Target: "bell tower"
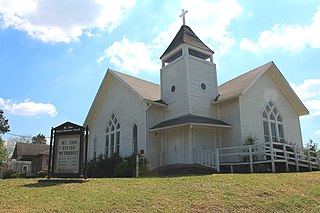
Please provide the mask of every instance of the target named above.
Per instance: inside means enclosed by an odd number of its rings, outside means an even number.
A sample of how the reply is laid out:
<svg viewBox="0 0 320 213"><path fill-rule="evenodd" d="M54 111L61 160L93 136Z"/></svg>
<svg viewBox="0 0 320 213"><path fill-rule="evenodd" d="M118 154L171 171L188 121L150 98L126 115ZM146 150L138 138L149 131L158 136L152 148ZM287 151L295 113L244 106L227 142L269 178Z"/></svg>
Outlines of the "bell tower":
<svg viewBox="0 0 320 213"><path fill-rule="evenodd" d="M162 63L162 67L160 71L161 91L161 99L168 104L166 112L166 119L170 119L184 115L191 114L210 117L214 115L211 102L213 100L218 96L217 83L216 66L213 62L213 56L214 52L201 41L191 29L189 26L185 25L185 15L188 11L182 10L180 17L183 17L183 24L178 32L168 47L160 58Z"/></svg>

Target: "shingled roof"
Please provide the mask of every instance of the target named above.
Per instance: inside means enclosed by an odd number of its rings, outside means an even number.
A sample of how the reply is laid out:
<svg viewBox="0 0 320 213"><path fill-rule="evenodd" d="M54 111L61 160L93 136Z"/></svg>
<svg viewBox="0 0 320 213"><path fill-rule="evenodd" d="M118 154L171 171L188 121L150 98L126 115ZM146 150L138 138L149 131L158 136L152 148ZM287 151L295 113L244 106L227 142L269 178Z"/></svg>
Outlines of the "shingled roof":
<svg viewBox="0 0 320 213"><path fill-rule="evenodd" d="M160 85L147 81L128 75L123 73L112 70L110 70L112 73L119 77L118 79L122 81L127 84L127 86L131 87L139 96L143 99L160 102Z"/></svg>
<svg viewBox="0 0 320 213"><path fill-rule="evenodd" d="M231 80L219 86L218 90L220 95L219 100L225 100L234 97L238 96L247 88L253 83L255 79L256 79L268 69L273 63L272 61L270 62L265 64L250 71Z"/></svg>
<svg viewBox="0 0 320 213"><path fill-rule="evenodd" d="M295 109L299 116L305 115L309 114L309 112L297 95L293 90L287 81L273 62L267 63L248 72L225 83L221 85L218 89L220 96L218 100L211 103L217 103L243 95L257 82L264 73L268 72L268 73L274 82L278 87L287 99Z"/></svg>
<svg viewBox="0 0 320 213"><path fill-rule="evenodd" d="M48 155L49 145L44 144L40 144L22 143L17 143L15 147L14 154L13 152L12 159L23 160L31 160L32 158L32 157L43 154L44 155Z"/></svg>
<svg viewBox="0 0 320 213"><path fill-rule="evenodd" d="M180 29L176 35L173 40L163 54L161 55L160 59L165 55L170 52L183 43L186 43L194 46L199 48L210 52L213 54L214 52L201 41L191 29L190 27L186 25L182 25Z"/></svg>
<svg viewBox="0 0 320 213"><path fill-rule="evenodd" d="M155 126L150 129L150 131L154 131L161 130L169 128L178 127L176 126L192 125L190 124L197 125L207 126L218 127L232 127L231 125L220 120L213 118L195 115L189 114L188 115L184 115L176 118L171 119L161 122Z"/></svg>

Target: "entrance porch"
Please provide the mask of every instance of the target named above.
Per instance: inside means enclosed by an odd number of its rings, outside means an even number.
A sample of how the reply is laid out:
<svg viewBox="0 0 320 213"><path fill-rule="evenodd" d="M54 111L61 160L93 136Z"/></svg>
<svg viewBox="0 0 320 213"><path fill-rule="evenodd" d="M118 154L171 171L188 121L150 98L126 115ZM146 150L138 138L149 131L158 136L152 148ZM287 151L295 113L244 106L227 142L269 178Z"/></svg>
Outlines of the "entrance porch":
<svg viewBox="0 0 320 213"><path fill-rule="evenodd" d="M221 147L221 131L224 129L231 129L230 125L222 121L215 119L206 117L191 115L187 115L162 122L149 130L150 136L157 135L158 138L157 143L150 143L150 150L154 151L150 153L149 161L151 169L152 168L162 165L185 164L205 163L211 167L215 167L214 153L217 148ZM157 146L157 149L151 146Z"/></svg>

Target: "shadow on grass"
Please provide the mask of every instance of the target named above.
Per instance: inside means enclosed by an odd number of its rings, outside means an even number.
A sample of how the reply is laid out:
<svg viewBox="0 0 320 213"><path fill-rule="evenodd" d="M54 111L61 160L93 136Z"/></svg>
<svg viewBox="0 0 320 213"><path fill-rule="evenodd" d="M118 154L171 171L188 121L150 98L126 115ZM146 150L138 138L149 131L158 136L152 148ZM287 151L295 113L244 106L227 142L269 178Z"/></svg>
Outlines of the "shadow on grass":
<svg viewBox="0 0 320 213"><path fill-rule="evenodd" d="M21 185L20 187L37 188L48 187L60 185L66 184L70 184L75 183L79 184L88 182L88 180L76 179L55 179L57 180L52 179L50 180L38 180L38 182L36 183Z"/></svg>

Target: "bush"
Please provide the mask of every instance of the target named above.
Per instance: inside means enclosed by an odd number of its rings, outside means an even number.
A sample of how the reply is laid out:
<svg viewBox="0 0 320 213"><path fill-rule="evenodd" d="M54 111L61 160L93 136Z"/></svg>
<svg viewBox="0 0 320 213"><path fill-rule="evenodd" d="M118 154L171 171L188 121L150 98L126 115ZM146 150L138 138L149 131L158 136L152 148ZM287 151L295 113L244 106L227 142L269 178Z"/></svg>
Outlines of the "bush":
<svg viewBox="0 0 320 213"><path fill-rule="evenodd" d="M113 176L115 168L123 161L121 157L119 155L115 154L109 158L108 158L104 155L100 154L98 158L92 160L88 163L88 167L87 171L88 177L99 177L97 178L104 177L115 177Z"/></svg>
<svg viewBox="0 0 320 213"><path fill-rule="evenodd" d="M9 169L7 170L5 170L3 174L3 179L16 178L25 178L26 176L26 172L24 171L17 171Z"/></svg>
<svg viewBox="0 0 320 213"><path fill-rule="evenodd" d="M124 161L117 166L114 171L114 177L133 177L135 176L136 162L136 155L133 154L125 158Z"/></svg>
<svg viewBox="0 0 320 213"><path fill-rule="evenodd" d="M44 178L47 177L48 172L47 168L46 170L44 169L45 170L38 171L36 177L40 178Z"/></svg>

